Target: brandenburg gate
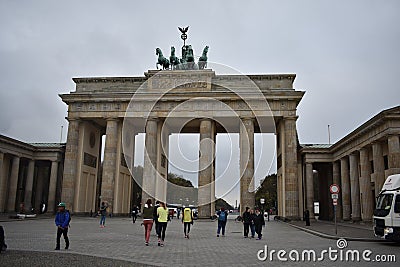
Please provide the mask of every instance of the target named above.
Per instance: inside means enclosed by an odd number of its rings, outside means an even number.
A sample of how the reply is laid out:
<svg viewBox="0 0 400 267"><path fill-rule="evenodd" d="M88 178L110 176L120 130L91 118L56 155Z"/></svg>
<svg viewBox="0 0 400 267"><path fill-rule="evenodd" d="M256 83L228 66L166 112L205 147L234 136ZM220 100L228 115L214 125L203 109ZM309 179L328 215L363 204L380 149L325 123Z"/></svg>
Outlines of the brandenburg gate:
<svg viewBox="0 0 400 267"><path fill-rule="evenodd" d="M182 50L182 60L175 57L175 48L171 47L171 56L169 60L163 56L161 49L157 48L158 64L162 66L162 70L149 70L141 77L109 77L73 78L76 85L75 91L60 96L68 106L68 128L62 188L62 199L74 213L86 213L97 210L98 201L106 201L109 205L109 211L116 215L130 213L131 185L134 179L142 189L142 203L148 198L166 202L169 147L169 135L175 133L200 133L199 149L198 204L200 218L208 218L215 213L215 152L216 134L221 133L239 133L240 161L240 206L242 211L246 206L255 207L254 158L254 133L274 133L276 137L276 158L278 174L278 211L281 216L293 218L300 218L302 214L302 178L298 154L298 143L296 127L297 107L305 92L293 89L294 74L255 75L231 74L218 74L216 70L220 65L215 64L215 68L207 62L208 45L204 49L197 65L194 61L192 46L184 43ZM144 165L143 180L132 176L135 153L135 136L140 133L145 133ZM101 168L102 135L106 134L103 163ZM169 185L168 189L185 190L185 188ZM181 37L185 41L188 28L184 28Z"/></svg>
<svg viewBox="0 0 400 267"><path fill-rule="evenodd" d="M130 207L131 170L134 160L135 135L141 132L145 133L145 152L144 171L142 184L143 194L142 200L150 197L165 201L166 197L166 180L168 164L168 136L172 133L200 133L199 183L199 216L208 217L214 212L215 182L214 160L216 134L225 132L240 133L240 207L254 206L254 133L275 133L278 176L278 198L279 214L286 217L300 217L302 182L298 170L298 145L296 127L297 114L296 109L304 93L293 88L294 74L271 75L219 75L210 69L202 70L150 70L142 77L121 77L73 78L77 88L72 93L60 95L62 99L68 106L68 129L62 190L62 200L66 202L74 213L85 213L96 209L96 195L101 195L101 200L110 203L110 208L114 214L128 214ZM99 181L99 173L101 149L101 137L105 133L104 156L101 181ZM259 89L256 94L249 84Z"/></svg>

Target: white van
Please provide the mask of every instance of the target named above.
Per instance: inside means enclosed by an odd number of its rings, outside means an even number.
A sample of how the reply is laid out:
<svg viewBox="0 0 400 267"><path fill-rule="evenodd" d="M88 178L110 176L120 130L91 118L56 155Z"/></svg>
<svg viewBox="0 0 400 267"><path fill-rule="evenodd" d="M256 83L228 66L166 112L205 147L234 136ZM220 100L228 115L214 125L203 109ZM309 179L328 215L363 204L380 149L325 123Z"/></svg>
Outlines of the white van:
<svg viewBox="0 0 400 267"><path fill-rule="evenodd" d="M376 208L374 211L374 234L387 240L395 241L400 242L400 174L396 174L388 177L384 184L382 189L377 198L377 203Z"/></svg>

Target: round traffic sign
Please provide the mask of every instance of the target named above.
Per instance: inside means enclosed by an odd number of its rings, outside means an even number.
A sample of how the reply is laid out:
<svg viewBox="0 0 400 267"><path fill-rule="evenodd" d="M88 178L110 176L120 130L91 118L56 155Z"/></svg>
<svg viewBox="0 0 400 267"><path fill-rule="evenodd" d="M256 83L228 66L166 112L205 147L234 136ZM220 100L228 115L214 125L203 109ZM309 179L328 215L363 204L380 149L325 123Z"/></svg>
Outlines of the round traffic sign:
<svg viewBox="0 0 400 267"><path fill-rule="evenodd" d="M330 191L332 194L336 194L340 192L340 189L338 185L336 184L332 184L330 187Z"/></svg>

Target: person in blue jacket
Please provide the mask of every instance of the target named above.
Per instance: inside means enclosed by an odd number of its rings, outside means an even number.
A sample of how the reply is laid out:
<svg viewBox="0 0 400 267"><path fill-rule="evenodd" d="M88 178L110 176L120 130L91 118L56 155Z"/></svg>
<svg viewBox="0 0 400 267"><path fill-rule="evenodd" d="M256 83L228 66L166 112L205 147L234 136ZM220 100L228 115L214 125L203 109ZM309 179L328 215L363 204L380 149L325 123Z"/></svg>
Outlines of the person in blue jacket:
<svg viewBox="0 0 400 267"><path fill-rule="evenodd" d="M55 218L55 223L57 227L57 241L55 250L60 250L60 243L61 235L63 235L65 242L65 249L68 249L69 247L68 229L70 220L70 215L69 211L64 208L66 208L66 204L62 202L58 204L58 211Z"/></svg>

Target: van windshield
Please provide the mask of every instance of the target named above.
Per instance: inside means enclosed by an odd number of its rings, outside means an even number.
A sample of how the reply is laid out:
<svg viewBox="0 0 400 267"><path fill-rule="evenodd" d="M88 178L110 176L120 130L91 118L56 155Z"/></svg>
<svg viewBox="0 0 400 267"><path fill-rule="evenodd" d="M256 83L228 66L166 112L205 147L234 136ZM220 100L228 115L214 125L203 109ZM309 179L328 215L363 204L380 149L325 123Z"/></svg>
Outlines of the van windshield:
<svg viewBox="0 0 400 267"><path fill-rule="evenodd" d="M393 198L393 194L383 194L379 196L378 196L376 209L374 213L375 216L386 216L389 214L392 204Z"/></svg>

